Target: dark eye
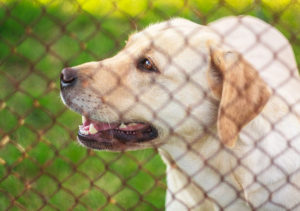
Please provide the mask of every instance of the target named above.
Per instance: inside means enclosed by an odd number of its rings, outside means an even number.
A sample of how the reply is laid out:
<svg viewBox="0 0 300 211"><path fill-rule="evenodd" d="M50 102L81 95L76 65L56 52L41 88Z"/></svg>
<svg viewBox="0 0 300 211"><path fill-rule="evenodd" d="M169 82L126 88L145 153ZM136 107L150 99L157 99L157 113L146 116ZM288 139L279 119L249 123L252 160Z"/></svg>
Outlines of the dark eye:
<svg viewBox="0 0 300 211"><path fill-rule="evenodd" d="M139 60L137 66L137 68L143 71L150 72L158 72L158 70L154 64L150 59L147 58L143 58Z"/></svg>

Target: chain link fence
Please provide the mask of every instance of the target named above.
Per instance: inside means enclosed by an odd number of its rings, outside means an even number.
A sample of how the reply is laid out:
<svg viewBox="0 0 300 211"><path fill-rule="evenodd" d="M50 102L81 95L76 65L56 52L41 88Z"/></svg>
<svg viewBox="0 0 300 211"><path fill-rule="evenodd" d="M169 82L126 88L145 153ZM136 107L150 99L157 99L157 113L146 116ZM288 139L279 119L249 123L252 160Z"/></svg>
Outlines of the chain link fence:
<svg viewBox="0 0 300 211"><path fill-rule="evenodd" d="M182 210L194 208L198 210L209 199L221 210L234 210L233 204L240 200L248 200L243 191L255 185L264 188L267 193L255 200L258 204L248 203L249 210L264 209L267 202L273 202L274 210L300 210L300 200L289 201L284 204L276 204L276 200L284 195L275 195L287 186L292 187L295 195L299 194L300 182L296 177L300 166L287 173L277 159L287 153L300 155L299 147L296 141L299 135L292 128L287 138L282 125L276 126L270 116L261 121L268 121L272 132L276 131L278 140L285 139L291 140L287 145L270 152L259 144L255 144L239 157L221 144L211 151L199 153L196 140L203 138L199 133L197 138L191 137L192 142L182 148L183 153L169 159L169 155L161 152L169 166L167 170L160 157L157 147L130 152L121 151L120 153L90 150L80 146L76 140L81 117L64 106L60 98L60 77L62 69L91 61L98 61L112 56L125 46L125 41L132 32L142 29L149 24L178 16L184 17L197 23L205 25L224 16L246 14L258 17L280 30L287 38L292 45L298 65L300 60L300 1L237 1L233 0L199 1L194 0L178 1L138 1L122 0L118 1L48 0L18 1L0 0L0 210L162 210L166 208ZM197 106L201 107L203 102L196 102L193 107L189 107L176 95L186 88L184 83L191 83L199 89L205 89L190 78L197 76L197 70L189 78L183 73L184 81L172 90L156 81L165 92L168 99L167 103L163 102L154 109L144 101L143 96L148 90L138 91L125 87L121 77L117 75L117 86L105 94L109 95L120 87L124 90L131 91L136 104L141 104L149 110L152 122L161 121L171 132L162 139L166 142L174 135L178 142L184 143L189 141L175 131L188 121L195 121L199 124L203 124L202 119L194 114ZM194 172L189 172L191 178L201 175L208 167L219 174L220 178L208 188L189 180L176 189L174 185L166 182L166 171L189 171L182 168L192 152L193 165L204 164ZM279 55L288 48L288 44L277 48L266 44L262 46L272 52L271 59L261 65L262 72L272 66L274 60L279 61L284 68L289 70L288 77L279 75L271 90L283 100L280 89L295 82L297 67L288 62L290 58L283 58ZM185 110L185 117L172 126L167 120L161 119L162 110L169 109L169 101ZM275 166L274 175L279 172L286 180L270 190L259 178ZM241 189L228 181L229 175L240 171L245 172L253 172L252 176ZM243 162L254 154L268 155L271 159L261 161L263 169L258 169L256 173ZM220 158L223 152L235 157L233 168L228 172L223 172L225 167L216 165L214 158ZM255 34L255 42L240 51L249 52L260 44L268 30L263 30L257 33L256 29L245 26ZM187 201L181 192L186 189L190 190L194 188L207 190L203 196L196 191L190 195L196 202ZM298 105L300 99L290 99L288 106L289 113L299 114ZM123 117L139 110L133 105L122 111L112 105L118 115ZM185 70L172 59L178 55L165 56L167 62L164 67L175 65L179 72ZM222 202L214 200L218 194L224 194L219 187L224 184L229 186ZM226 37L241 25L237 24L232 26L228 32L222 32L222 40L226 42ZM207 134L218 136L216 131L205 128ZM253 139L254 134L246 134L243 140ZM196 53L206 55L191 46L186 46ZM208 97L207 90L203 90L203 99ZM176 31L177 36L186 36L186 34ZM255 140L263 140L270 132ZM212 210L209 206L202 210ZM150 41L151 34L146 34ZM182 128L188 131L193 128ZM190 38L184 37L185 41Z"/></svg>

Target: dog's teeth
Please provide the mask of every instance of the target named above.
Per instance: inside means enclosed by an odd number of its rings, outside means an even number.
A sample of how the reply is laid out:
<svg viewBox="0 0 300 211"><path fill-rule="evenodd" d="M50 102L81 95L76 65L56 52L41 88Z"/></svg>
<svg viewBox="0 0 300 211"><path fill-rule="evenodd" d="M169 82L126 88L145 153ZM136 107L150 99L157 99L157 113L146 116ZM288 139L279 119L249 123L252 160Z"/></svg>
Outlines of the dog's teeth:
<svg viewBox="0 0 300 211"><path fill-rule="evenodd" d="M90 124L89 129L89 133L92 134L96 134L98 132L94 126L94 124Z"/></svg>
<svg viewBox="0 0 300 211"><path fill-rule="evenodd" d="M119 127L119 128L123 129L121 128L126 128L127 127L123 122Z"/></svg>
<svg viewBox="0 0 300 211"><path fill-rule="evenodd" d="M82 116L82 123L84 124L86 122L87 118L84 116Z"/></svg>
<svg viewBox="0 0 300 211"><path fill-rule="evenodd" d="M138 124L136 123L131 123L127 126L136 126Z"/></svg>
<svg viewBox="0 0 300 211"><path fill-rule="evenodd" d="M88 133L90 132L86 130L85 131L83 127L79 127L81 128L79 129L81 134L86 135L90 134Z"/></svg>

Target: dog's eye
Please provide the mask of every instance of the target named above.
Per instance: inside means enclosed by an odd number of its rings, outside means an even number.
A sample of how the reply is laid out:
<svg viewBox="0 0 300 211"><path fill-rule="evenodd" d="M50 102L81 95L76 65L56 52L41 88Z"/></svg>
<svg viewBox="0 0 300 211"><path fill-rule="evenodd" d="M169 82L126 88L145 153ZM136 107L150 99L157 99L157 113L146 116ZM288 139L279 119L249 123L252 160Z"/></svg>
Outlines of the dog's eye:
<svg viewBox="0 0 300 211"><path fill-rule="evenodd" d="M150 72L159 72L155 65L154 64L150 59L146 58L143 58L139 60L137 65L138 69L139 69L143 71Z"/></svg>

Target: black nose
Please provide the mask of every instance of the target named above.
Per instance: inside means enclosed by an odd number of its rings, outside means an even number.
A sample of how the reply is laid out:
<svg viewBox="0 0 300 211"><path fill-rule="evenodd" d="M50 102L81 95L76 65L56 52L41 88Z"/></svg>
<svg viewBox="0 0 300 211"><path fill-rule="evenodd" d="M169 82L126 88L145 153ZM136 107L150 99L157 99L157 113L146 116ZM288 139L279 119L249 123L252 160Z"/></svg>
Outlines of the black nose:
<svg viewBox="0 0 300 211"><path fill-rule="evenodd" d="M63 88L67 87L72 86L76 83L77 79L77 70L73 68L64 68L61 73L60 81L61 85L62 89Z"/></svg>

